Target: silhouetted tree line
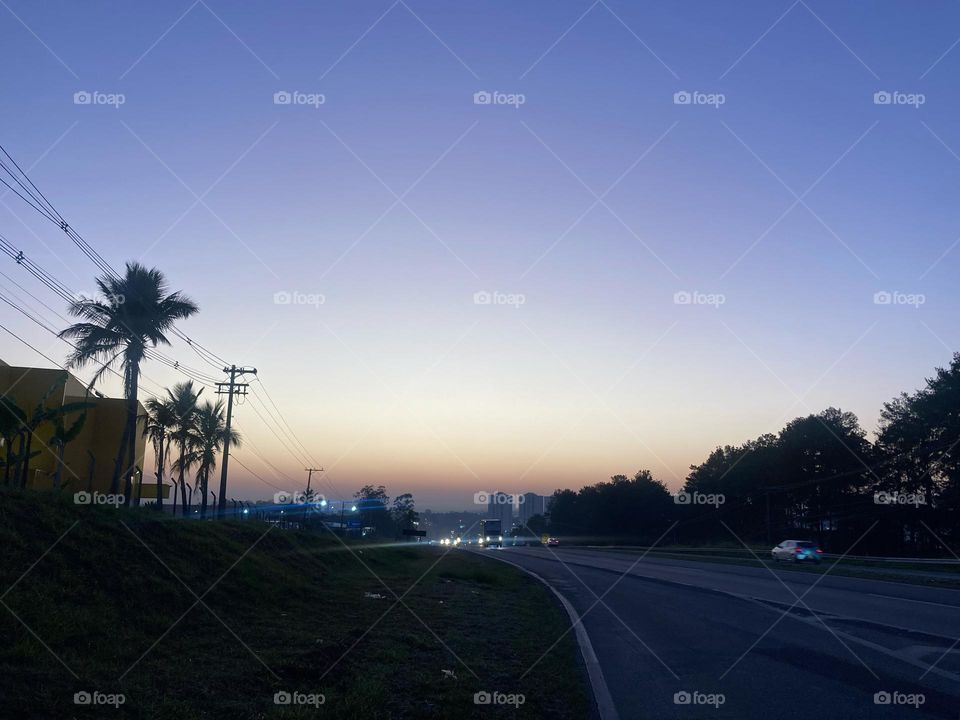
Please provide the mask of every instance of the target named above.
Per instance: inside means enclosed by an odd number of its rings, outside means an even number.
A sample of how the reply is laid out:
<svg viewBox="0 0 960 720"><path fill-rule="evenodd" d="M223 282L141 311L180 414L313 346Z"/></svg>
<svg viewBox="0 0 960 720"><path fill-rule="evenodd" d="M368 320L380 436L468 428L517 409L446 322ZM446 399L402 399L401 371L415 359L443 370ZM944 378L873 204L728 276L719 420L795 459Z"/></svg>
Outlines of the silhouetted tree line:
<svg viewBox="0 0 960 720"><path fill-rule="evenodd" d="M700 465L692 465L681 494L673 495L645 469L631 478L621 475L576 491L559 489L554 495L549 517L551 534L637 541L690 544L723 543L774 544L786 538L814 539L830 552L887 555L949 555L960 548L960 353L956 353L948 368L938 368L919 391L903 394L884 404L874 441L869 438L854 414L834 408L792 420L778 434L766 434L740 445L717 447Z"/></svg>

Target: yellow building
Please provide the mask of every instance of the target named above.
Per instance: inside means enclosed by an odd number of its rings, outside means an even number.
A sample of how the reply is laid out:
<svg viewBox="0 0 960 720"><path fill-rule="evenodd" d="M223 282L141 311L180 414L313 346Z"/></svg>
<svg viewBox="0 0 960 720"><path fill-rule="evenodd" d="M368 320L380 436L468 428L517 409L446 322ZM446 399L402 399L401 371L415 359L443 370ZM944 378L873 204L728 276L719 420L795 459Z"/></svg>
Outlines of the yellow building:
<svg viewBox="0 0 960 720"><path fill-rule="evenodd" d="M29 418L42 401L46 408L52 409L76 402L90 402L92 407L65 416L64 424L68 429L83 412L86 418L77 436L65 444L61 480L62 492L93 491L109 493L115 464L126 420L126 400L101 397L87 389L84 383L61 369L30 368L11 366L0 360L0 396L13 401ZM31 444L31 453L40 452L30 459L26 481L28 487L35 489L49 489L53 487L59 452L53 440L55 429L52 423L44 422L34 429ZM143 468L146 443L142 418L138 422L136 442L137 467ZM142 497L155 497L154 474L151 467L147 472ZM1 439L0 459L7 460L9 449ZM21 479L11 477L11 485L18 486ZM143 406L138 404L138 417L145 413ZM12 449L19 450L16 439Z"/></svg>

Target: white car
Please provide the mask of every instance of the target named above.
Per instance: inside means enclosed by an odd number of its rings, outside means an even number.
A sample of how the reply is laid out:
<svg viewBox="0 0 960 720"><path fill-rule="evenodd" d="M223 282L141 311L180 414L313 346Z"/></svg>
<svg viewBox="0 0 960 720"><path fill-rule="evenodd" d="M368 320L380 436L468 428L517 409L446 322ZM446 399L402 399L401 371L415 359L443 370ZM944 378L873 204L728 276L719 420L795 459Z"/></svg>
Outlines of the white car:
<svg viewBox="0 0 960 720"><path fill-rule="evenodd" d="M815 542L802 540L785 540L771 550L771 556L774 561L779 561L783 560L797 563L807 561L818 563L821 561L822 551Z"/></svg>

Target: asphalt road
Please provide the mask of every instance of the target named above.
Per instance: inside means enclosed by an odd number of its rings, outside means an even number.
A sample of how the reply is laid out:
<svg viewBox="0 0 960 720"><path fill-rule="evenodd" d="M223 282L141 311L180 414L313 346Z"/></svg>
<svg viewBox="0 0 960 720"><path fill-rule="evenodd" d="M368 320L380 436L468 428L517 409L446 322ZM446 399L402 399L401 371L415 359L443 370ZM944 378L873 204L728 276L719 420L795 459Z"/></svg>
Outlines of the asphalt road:
<svg viewBox="0 0 960 720"><path fill-rule="evenodd" d="M601 669L617 717L622 719L709 718L763 719L788 718L960 718L960 624L960 591L854 578L641 556L637 554L562 548L511 548L484 552L535 572L559 592L581 617ZM888 693L890 704L876 703L875 693ZM545 638L545 652L555 639Z"/></svg>

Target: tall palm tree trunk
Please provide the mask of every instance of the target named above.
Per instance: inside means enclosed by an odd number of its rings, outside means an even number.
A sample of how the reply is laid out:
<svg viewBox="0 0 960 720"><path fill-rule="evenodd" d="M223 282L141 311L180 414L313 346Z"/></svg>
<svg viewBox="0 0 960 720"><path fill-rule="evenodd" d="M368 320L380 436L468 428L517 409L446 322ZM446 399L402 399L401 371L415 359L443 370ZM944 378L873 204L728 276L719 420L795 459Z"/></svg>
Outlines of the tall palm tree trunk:
<svg viewBox="0 0 960 720"><path fill-rule="evenodd" d="M208 492L208 487L207 482L209 467L203 467L201 474L201 490L202 492L201 509L200 515L201 519L205 519L208 502L207 496Z"/></svg>
<svg viewBox="0 0 960 720"><path fill-rule="evenodd" d="M137 466L136 448L137 401L139 361L130 363L128 396L127 401L127 429L126 433L127 443L127 455L130 461L125 474L125 505L129 506L132 499L132 479ZM139 504L139 494L136 503Z"/></svg>
<svg viewBox="0 0 960 720"><path fill-rule="evenodd" d="M26 489L28 478L33 434L32 430L25 430L24 440L20 443L23 450L21 481L21 487Z"/></svg>
<svg viewBox="0 0 960 720"><path fill-rule="evenodd" d="M184 459L186 452L186 440L181 438L180 445L179 476L179 482L181 493L182 506L181 513L183 516L187 515L189 508L186 491Z"/></svg>
<svg viewBox="0 0 960 720"><path fill-rule="evenodd" d="M165 452L164 445L164 438L161 436L157 461L156 484L156 501L158 510L162 512L163 507L162 486L162 477L164 466L165 468L164 459Z"/></svg>

